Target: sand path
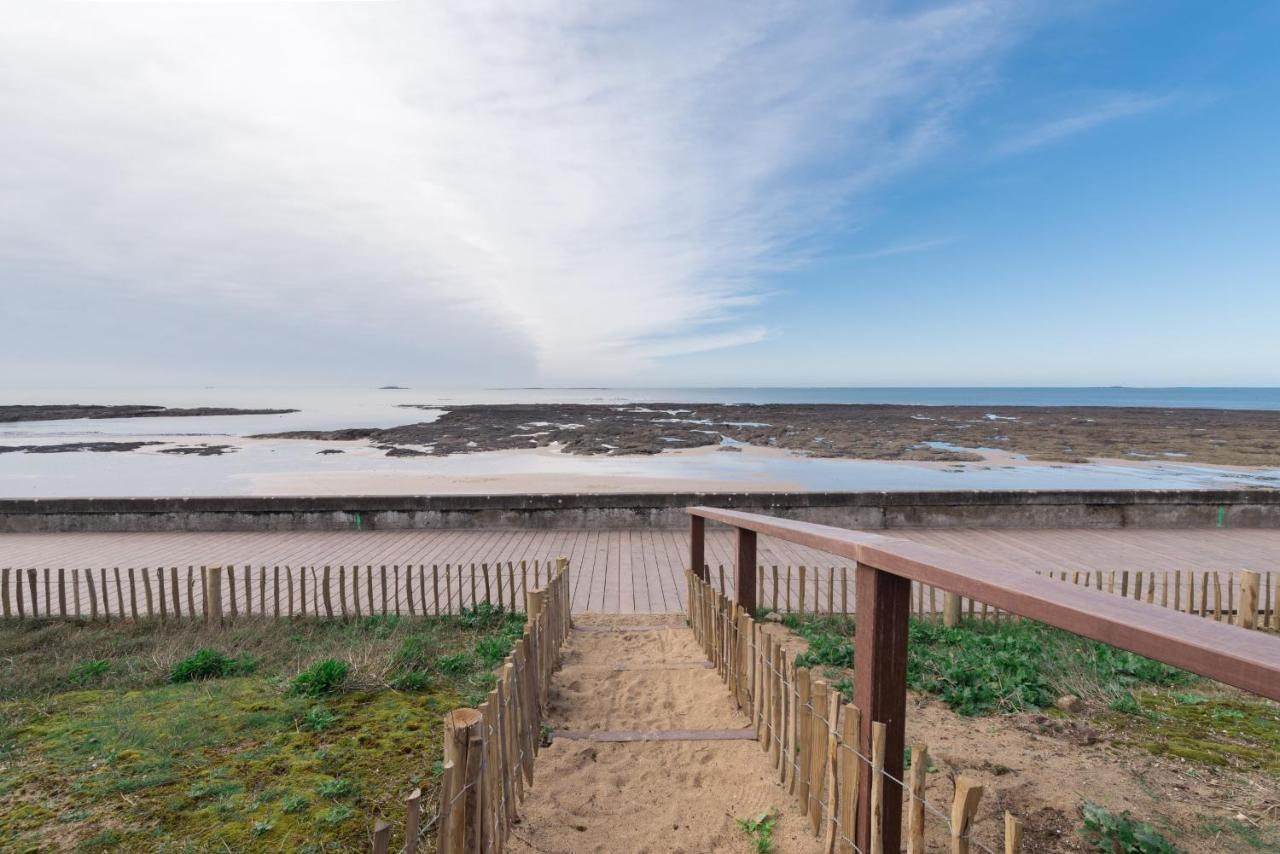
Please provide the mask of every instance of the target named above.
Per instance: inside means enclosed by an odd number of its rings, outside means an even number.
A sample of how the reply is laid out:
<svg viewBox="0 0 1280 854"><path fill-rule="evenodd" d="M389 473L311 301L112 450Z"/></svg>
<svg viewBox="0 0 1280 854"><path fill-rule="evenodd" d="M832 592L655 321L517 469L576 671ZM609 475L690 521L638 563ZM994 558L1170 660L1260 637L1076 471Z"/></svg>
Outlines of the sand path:
<svg viewBox="0 0 1280 854"><path fill-rule="evenodd" d="M774 836L777 852L818 852L821 847L796 813L756 740L704 740L609 743L559 737L537 757L534 785L522 807L522 821L513 830L510 850L521 852L752 852L751 840L734 822L776 809L780 814ZM727 690L705 658L680 614L577 615L562 667L553 680L548 721L556 732L735 730L747 728L750 721L731 704Z"/></svg>

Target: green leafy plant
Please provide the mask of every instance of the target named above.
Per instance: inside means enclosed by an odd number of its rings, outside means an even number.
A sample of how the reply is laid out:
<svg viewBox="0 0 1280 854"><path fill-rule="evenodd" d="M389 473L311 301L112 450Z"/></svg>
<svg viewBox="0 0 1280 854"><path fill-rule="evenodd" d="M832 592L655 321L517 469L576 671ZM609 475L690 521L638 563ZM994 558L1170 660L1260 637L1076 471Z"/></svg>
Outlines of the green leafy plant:
<svg viewBox="0 0 1280 854"><path fill-rule="evenodd" d="M72 667L67 676L69 682L78 685L86 685L97 681L110 670L110 662L106 660L96 659L82 662Z"/></svg>
<svg viewBox="0 0 1280 854"><path fill-rule="evenodd" d="M1098 852L1105 854L1183 854L1183 849L1176 847L1150 825L1134 820L1127 810L1117 814L1091 802L1085 802L1080 809L1082 825L1078 832L1082 838Z"/></svg>
<svg viewBox="0 0 1280 854"><path fill-rule="evenodd" d="M323 782L317 786L317 792L320 796L333 799L342 797L351 793L354 789L353 784L348 780L339 778Z"/></svg>
<svg viewBox="0 0 1280 854"><path fill-rule="evenodd" d="M219 798L237 791L242 788L240 784L224 779L209 779L192 784L188 789L188 796L192 798Z"/></svg>
<svg viewBox="0 0 1280 854"><path fill-rule="evenodd" d="M394 689L402 691L425 691L429 689L432 683L430 673L418 670L413 670L399 674L390 681L389 685Z"/></svg>
<svg viewBox="0 0 1280 854"><path fill-rule="evenodd" d="M1125 714L1136 715L1140 715L1144 712L1132 693L1126 692L1117 696L1110 702L1109 707L1111 710Z"/></svg>
<svg viewBox="0 0 1280 854"><path fill-rule="evenodd" d="M459 624L468 628L484 628L492 626L500 622L504 619L505 612L502 606L486 602L477 603L473 608L462 608L458 618Z"/></svg>
<svg viewBox="0 0 1280 854"><path fill-rule="evenodd" d="M435 667L440 673L450 676L461 676L473 670L476 665L475 657L468 653L456 653L439 656L435 662Z"/></svg>
<svg viewBox="0 0 1280 854"><path fill-rule="evenodd" d="M287 814L292 814L301 812L307 808L309 801L305 796L297 794L288 794L283 797L281 801L281 811Z"/></svg>
<svg viewBox="0 0 1280 854"><path fill-rule="evenodd" d="M274 824L267 820L255 821L252 830L255 836L260 836L264 835L274 828Z"/></svg>
<svg viewBox="0 0 1280 854"><path fill-rule="evenodd" d="M247 655L232 657L218 650L207 648L203 648L178 662L171 671L170 682L179 683L247 674L253 672L256 663Z"/></svg>
<svg viewBox="0 0 1280 854"><path fill-rule="evenodd" d="M319 817L320 821L325 824L332 825L340 824L354 817L355 813L350 807L343 805L337 805L321 813Z"/></svg>
<svg viewBox="0 0 1280 854"><path fill-rule="evenodd" d="M483 661L486 666L495 666L501 662L509 652L512 644L508 638L500 635L496 636L486 636L477 641L475 649L478 657Z"/></svg>
<svg viewBox="0 0 1280 854"><path fill-rule="evenodd" d="M932 621L911 620L908 642L908 685L915 690L938 696L959 714L978 715L1047 707L1063 693L1095 697L1109 702L1143 686L1182 686L1196 681L1191 674L1145 658L1029 621L985 622L970 621L959 627L946 627ZM855 625L847 618L789 614L783 622L808 642L808 649L796 657L798 667L841 669L830 677L834 688L851 700L852 685L842 674L853 667Z"/></svg>
<svg viewBox="0 0 1280 854"><path fill-rule="evenodd" d="M291 687L292 693L314 697L335 693L341 689L349 673L349 665L344 661L330 658L316 662L296 676L292 682Z"/></svg>
<svg viewBox="0 0 1280 854"><path fill-rule="evenodd" d="M316 732L322 732L328 729L338 720L337 716L320 704L307 710L301 718L301 727Z"/></svg>
<svg viewBox="0 0 1280 854"><path fill-rule="evenodd" d="M752 839L754 850L758 854L770 854L774 851L773 842L773 837L779 812L775 809L769 812L763 813L753 819L736 819L737 826L741 829Z"/></svg>

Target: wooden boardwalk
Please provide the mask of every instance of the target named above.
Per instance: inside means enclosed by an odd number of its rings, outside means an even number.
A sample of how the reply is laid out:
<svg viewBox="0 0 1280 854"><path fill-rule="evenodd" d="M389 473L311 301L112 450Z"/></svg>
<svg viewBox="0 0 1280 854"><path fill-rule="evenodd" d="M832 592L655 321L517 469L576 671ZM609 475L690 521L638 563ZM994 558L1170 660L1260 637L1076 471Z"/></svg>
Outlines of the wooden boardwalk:
<svg viewBox="0 0 1280 854"><path fill-rule="evenodd" d="M569 557L572 577L572 604L575 611L633 613L682 611L686 604L683 575L687 552L687 533L682 530L491 530L457 530L111 533L0 534L0 567L87 569L110 567L185 567L206 564L269 566L392 566L492 564ZM931 529L890 531L885 533L1035 571L1122 570L1149 572L1153 570L1280 571L1280 530L1134 530ZM763 565L820 567L823 578L842 564L824 553L761 537L759 559ZM723 563L732 590L733 543L729 531L711 530L707 538L708 562L714 567ZM840 596L839 581L835 591L810 592L809 596Z"/></svg>

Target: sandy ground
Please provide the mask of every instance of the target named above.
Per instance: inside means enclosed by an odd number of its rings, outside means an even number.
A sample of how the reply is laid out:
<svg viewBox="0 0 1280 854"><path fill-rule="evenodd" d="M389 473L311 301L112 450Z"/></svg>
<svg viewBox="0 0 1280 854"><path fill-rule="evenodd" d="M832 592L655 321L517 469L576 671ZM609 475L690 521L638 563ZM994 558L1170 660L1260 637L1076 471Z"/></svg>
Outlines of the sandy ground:
<svg viewBox="0 0 1280 854"><path fill-rule="evenodd" d="M649 457L610 458L598 473L552 471L554 465L588 468L587 458L576 458L552 448L485 452L484 457L411 459L396 469L357 468L361 459L384 461L383 452L360 442L330 442L314 446L342 448L347 457L332 459L336 466L349 458L354 470L326 471L319 470L249 473L252 494L275 495L343 494L385 495L422 494L597 493L641 492L738 492L745 491L794 492L805 491L802 483L762 475L758 472L740 471L721 477L699 477L648 475L641 473ZM459 471L413 471L414 463L426 469L442 459L455 463L462 459L484 459L486 471L474 473ZM715 459L716 448L665 451L664 461ZM765 460L784 459L795 456L780 449L747 448L743 457ZM619 461L632 464L634 471L615 471L608 466ZM290 440L257 439L235 440L269 445ZM519 471L534 462L538 471Z"/></svg>
<svg viewBox="0 0 1280 854"><path fill-rule="evenodd" d="M751 852L750 838L734 824L737 817L752 818L776 808L781 812L774 838L778 852L818 852L821 847L802 824L755 741L717 741L602 743L558 739L536 759L535 784L523 806L523 821L515 828L511 849L518 852ZM680 615L581 615L575 618L579 626L670 624L671 630L609 633L576 631L568 643L563 667L555 679L549 718L553 730L616 729L639 730L747 727L749 721L733 707L716 671L687 665L706 661ZM617 665L644 669L616 671Z"/></svg>
<svg viewBox="0 0 1280 854"><path fill-rule="evenodd" d="M737 481L706 479L658 478L604 474L598 476L567 474L446 475L408 472L318 472L252 475L251 495L478 495L505 494L579 494L709 492L805 492L802 485L790 482L755 479Z"/></svg>
<svg viewBox="0 0 1280 854"><path fill-rule="evenodd" d="M596 494L643 492L802 492L812 489L808 484L766 473L768 462L837 463L845 480L856 482L863 472L874 478L903 482L898 488L939 488L914 481L911 471L977 473L990 470L1107 469L1173 473L1172 478L1191 477L1176 470L1177 460L1147 461L1103 458L1091 460L1088 465L1035 461L1003 451L984 452L980 461L965 462L895 461L822 458L810 459L779 448L744 447L734 455L744 465L715 476L657 476L640 473L650 457L573 457L550 448L485 452L486 465L493 470L481 473L414 471L412 465L431 466L433 459L411 460L396 469L357 468L362 460L384 463L382 452L358 442L328 442L333 448L343 448L347 456L333 460L349 460L353 469L333 471L310 470L245 473L251 495L320 495L341 494L380 495L427 494L477 495L533 493ZM723 453L711 448L664 451L660 462L694 466ZM601 472L518 471L529 458L571 466L590 465L582 460L598 460ZM1270 474L1270 469L1217 464L1211 470L1245 476ZM1054 488L1047 474L1039 483L985 488ZM1241 488L1249 484L1222 480L1210 484L1215 488ZM606 469L610 464L629 461L635 468L629 471ZM232 442L267 444L289 440L236 439ZM1102 481L1096 488L1120 487L1116 484ZM513 470L501 472L501 460L510 464ZM753 471L751 463L765 464ZM888 473L895 469L900 473L896 478ZM958 482L954 488L969 488ZM1180 480L1174 487L1186 487Z"/></svg>
<svg viewBox="0 0 1280 854"><path fill-rule="evenodd" d="M1087 713L1053 718L1036 714L966 718L955 713L937 700L908 692L906 744L927 744L935 771L927 774L925 799L937 812L926 812L926 851L950 851L944 815L949 814L957 775L978 779L985 789L971 836L975 851L1004 851L1003 816L1008 810L1024 822L1023 852L1093 852L1077 834L1080 806L1086 799L1116 812L1130 810L1135 818L1154 825L1189 854L1209 854L1250 849L1237 837L1213 837L1203 832L1207 824L1235 819L1270 824L1280 808L1280 781L1261 772L1248 775L1199 766L1113 743L1104 727L1091 727ZM790 655L808 647L802 639L791 634L786 645Z"/></svg>

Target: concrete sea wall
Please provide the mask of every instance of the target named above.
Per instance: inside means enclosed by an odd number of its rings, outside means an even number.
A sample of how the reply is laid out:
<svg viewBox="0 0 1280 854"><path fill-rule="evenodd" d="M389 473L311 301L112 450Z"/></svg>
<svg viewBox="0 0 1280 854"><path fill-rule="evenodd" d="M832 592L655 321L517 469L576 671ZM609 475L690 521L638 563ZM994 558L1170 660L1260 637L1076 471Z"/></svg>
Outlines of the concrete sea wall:
<svg viewBox="0 0 1280 854"><path fill-rule="evenodd" d="M1126 491L969 491L899 492L588 494L529 494L486 496L359 496L0 499L0 532L112 531L208 531L477 528L571 528L686 527L685 507L698 504L732 508L833 525L870 529L925 527L1106 528L1142 527L1185 528L1197 527L1280 528L1280 490L1140 490Z"/></svg>

